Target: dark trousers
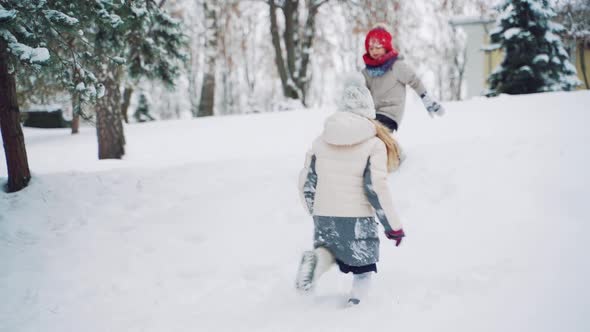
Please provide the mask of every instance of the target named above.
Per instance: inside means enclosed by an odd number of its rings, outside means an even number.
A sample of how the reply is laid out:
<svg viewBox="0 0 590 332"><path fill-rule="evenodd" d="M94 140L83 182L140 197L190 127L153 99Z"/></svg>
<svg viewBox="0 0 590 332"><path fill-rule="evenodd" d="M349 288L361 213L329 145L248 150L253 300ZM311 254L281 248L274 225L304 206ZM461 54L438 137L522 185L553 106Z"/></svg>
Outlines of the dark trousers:
<svg viewBox="0 0 590 332"><path fill-rule="evenodd" d="M398 127L398 125L396 121L384 115L380 114L376 114L376 118L374 118L390 130L390 132L397 131Z"/></svg>
<svg viewBox="0 0 590 332"><path fill-rule="evenodd" d="M354 274L362 274L368 272L377 272L377 267L375 263L367 265L361 266L352 266L348 265L337 259L336 260L336 261L338 265L341 272L346 274L347 273L351 272Z"/></svg>

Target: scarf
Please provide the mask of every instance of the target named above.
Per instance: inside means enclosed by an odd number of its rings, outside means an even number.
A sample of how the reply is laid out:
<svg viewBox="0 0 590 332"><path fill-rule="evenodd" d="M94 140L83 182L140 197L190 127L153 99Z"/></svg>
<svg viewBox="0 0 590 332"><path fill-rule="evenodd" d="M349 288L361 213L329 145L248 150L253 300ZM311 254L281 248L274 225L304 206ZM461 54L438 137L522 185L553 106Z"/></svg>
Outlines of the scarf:
<svg viewBox="0 0 590 332"><path fill-rule="evenodd" d="M374 59L367 53L363 54L363 59L366 65L367 72L371 77L381 76L385 74L389 70L390 70L393 64L397 59L398 55L397 51L393 50L383 55L380 59Z"/></svg>

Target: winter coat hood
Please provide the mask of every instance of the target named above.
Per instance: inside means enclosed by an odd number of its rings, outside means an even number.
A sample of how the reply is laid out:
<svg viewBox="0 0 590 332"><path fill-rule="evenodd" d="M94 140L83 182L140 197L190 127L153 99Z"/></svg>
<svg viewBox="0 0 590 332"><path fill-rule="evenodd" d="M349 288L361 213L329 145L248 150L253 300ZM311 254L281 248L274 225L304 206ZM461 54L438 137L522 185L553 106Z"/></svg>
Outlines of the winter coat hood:
<svg viewBox="0 0 590 332"><path fill-rule="evenodd" d="M324 141L329 144L347 146L357 144L376 136L376 131L375 124L366 118L351 112L337 112L326 119L324 126L324 130L321 136Z"/></svg>

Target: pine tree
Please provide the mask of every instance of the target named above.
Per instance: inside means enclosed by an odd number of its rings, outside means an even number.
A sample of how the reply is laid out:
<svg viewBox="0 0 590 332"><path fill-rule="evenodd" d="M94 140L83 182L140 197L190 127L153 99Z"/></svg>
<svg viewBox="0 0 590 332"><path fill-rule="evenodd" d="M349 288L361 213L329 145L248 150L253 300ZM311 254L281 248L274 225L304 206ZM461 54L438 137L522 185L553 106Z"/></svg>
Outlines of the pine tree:
<svg viewBox="0 0 590 332"><path fill-rule="evenodd" d="M95 60L90 66L98 79L104 86L104 96L95 102L96 124L98 140L98 159L119 159L124 155L125 138L121 110L121 86L126 76L133 80L138 80L142 77L162 80L167 86L172 86L179 72L179 68L185 56L182 52L185 38L180 23L172 18L153 0L134 0L124 1L98 0L86 10L84 16L94 18L86 21L84 28L85 43L79 47L87 45L94 51L90 54Z"/></svg>
<svg viewBox="0 0 590 332"><path fill-rule="evenodd" d="M80 5L70 4L64 1L6 0L0 0L0 122L6 158L8 174L7 191L11 192L20 190L25 187L30 179L30 174L24 138L19 120L20 116L16 91L16 75L20 73L25 69L38 70L42 67L62 68L67 67L76 68L78 64L76 51L70 49L67 57L51 57L57 50L70 48L68 40L76 34L75 27L80 21L70 13ZM100 86L93 75L80 68L75 80L70 80L70 87L78 86L80 92L89 98L96 98L100 93Z"/></svg>
<svg viewBox="0 0 590 332"><path fill-rule="evenodd" d="M20 124L16 88L16 75L31 74L43 70L44 76L61 85L72 94L75 107L74 112L79 113L81 102L96 102L99 149L99 158L120 158L124 153L124 138L120 110L120 95L119 86L123 75L128 71L131 77L157 78L170 85L178 74L184 37L179 23L168 16L155 0L130 0L126 1L96 0L90 4L85 1L0 0L0 122L8 169L7 191L18 191L27 185L30 175L23 133Z"/></svg>
<svg viewBox="0 0 590 332"><path fill-rule="evenodd" d="M498 19L498 25L490 34L493 45L504 50L505 55L502 62L489 77L490 89L487 95L496 95L501 93L514 94L524 94L550 91L573 90L579 83L576 74L576 70L569 60L569 56L565 49L559 36L564 30L563 26L552 21L556 14L550 7L548 0L505 0L500 7L502 11Z"/></svg>
<svg viewBox="0 0 590 332"><path fill-rule="evenodd" d="M188 56L185 51L188 45L188 37L181 31L185 28L178 19L172 17L163 9L166 0L160 0L157 5L153 0L145 2L143 6L134 8L135 18L131 22L127 39L128 50L126 54L127 66L125 77L122 112L127 123L127 109L130 103L132 94L142 78L161 81L166 88L173 88L176 79L180 74L180 66L187 62Z"/></svg>

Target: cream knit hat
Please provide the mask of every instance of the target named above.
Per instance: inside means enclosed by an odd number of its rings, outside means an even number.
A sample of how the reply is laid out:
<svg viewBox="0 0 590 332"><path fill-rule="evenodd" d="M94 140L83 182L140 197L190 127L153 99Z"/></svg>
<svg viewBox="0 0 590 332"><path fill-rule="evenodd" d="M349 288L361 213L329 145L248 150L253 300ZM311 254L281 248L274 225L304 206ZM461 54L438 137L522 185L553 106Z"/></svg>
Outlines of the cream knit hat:
<svg viewBox="0 0 590 332"><path fill-rule="evenodd" d="M342 90L338 104L338 110L341 111L351 112L369 119L374 119L376 115L372 96L365 83L364 77L359 73L350 73L343 76L342 80L343 84Z"/></svg>

